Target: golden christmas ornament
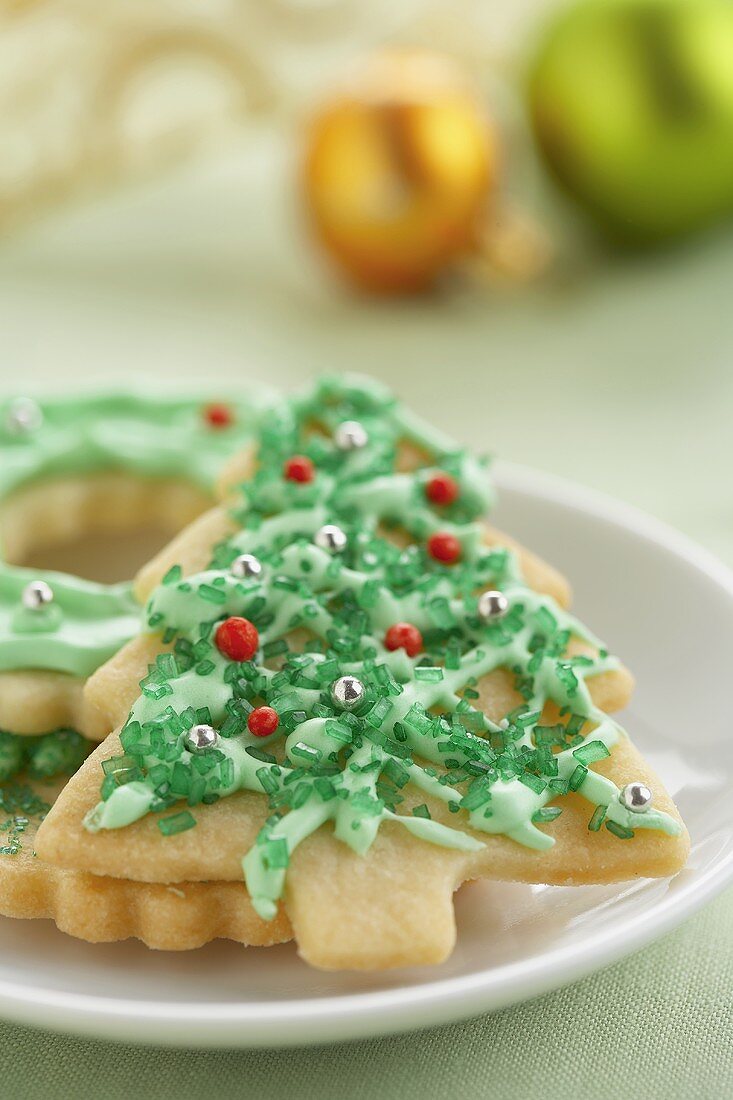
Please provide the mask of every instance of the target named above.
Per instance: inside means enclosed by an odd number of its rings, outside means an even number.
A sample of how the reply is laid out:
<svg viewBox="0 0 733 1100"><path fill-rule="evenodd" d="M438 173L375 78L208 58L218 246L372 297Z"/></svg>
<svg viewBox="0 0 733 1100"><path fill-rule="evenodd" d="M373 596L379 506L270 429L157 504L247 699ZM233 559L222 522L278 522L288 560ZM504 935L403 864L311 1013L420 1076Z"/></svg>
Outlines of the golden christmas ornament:
<svg viewBox="0 0 733 1100"><path fill-rule="evenodd" d="M337 263L358 285L373 291L396 294L428 288L442 270L476 245L489 196L493 193L497 174L497 145L494 133L480 101L457 66L444 56L412 51L390 51L368 61L352 82L318 113L308 130L304 177L305 198L319 239Z"/></svg>

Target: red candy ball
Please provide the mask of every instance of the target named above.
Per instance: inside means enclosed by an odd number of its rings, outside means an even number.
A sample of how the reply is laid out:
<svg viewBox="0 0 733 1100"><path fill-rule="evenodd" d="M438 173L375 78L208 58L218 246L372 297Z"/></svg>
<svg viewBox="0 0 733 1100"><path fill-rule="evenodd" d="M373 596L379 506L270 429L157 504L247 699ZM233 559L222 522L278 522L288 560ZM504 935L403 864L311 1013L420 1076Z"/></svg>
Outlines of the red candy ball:
<svg viewBox="0 0 733 1100"><path fill-rule="evenodd" d="M420 630L412 624L405 622L399 622L392 625L385 634L385 645L388 650L393 651L403 647L409 657L415 657L423 648L423 639Z"/></svg>
<svg viewBox="0 0 733 1100"><path fill-rule="evenodd" d="M252 711L248 718L248 728L252 735L258 737L265 737L269 736L275 732L279 725L279 716L276 710L268 706L260 706Z"/></svg>
<svg viewBox="0 0 733 1100"><path fill-rule="evenodd" d="M307 456L295 455L286 462L284 468L284 477L289 480L300 483L307 483L313 480L315 473L314 466L312 462Z"/></svg>
<svg viewBox="0 0 733 1100"><path fill-rule="evenodd" d="M447 564L452 564L460 559L462 551L461 542L453 535L446 532L439 532L432 535L429 539L427 545L428 554L435 560Z"/></svg>
<svg viewBox="0 0 733 1100"><path fill-rule="evenodd" d="M257 651L259 644L259 636L256 627L247 619L240 617L229 617L218 626L215 635L215 640L218 650L234 661L247 661L252 659Z"/></svg>
<svg viewBox="0 0 733 1100"><path fill-rule="evenodd" d="M233 413L230 407L224 404L212 404L205 407L203 411L203 415L206 422L210 427L218 429L228 427L234 422L234 418Z"/></svg>
<svg viewBox="0 0 733 1100"><path fill-rule="evenodd" d="M443 506L452 504L458 498L459 492L459 487L457 481L445 472L439 472L428 481L425 486L425 492L426 496L430 502L436 505Z"/></svg>

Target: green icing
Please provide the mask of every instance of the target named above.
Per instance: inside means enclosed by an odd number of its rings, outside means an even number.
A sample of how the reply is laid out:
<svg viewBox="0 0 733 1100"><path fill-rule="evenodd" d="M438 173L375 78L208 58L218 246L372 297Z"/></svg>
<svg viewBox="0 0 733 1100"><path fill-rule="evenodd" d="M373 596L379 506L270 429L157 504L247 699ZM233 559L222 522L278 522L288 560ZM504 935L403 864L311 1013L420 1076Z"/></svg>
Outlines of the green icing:
<svg viewBox="0 0 733 1100"><path fill-rule="evenodd" d="M14 400L0 402L0 501L19 486L47 477L118 469L143 475L181 477L208 491L212 488L225 460L251 436L263 411L273 399L265 388L248 386L245 394L226 398L225 404L233 413L233 424L224 428L211 428L202 412L216 398L210 394L167 395L157 392L81 394L37 400L43 418L39 427L26 433L14 431L10 425Z"/></svg>
<svg viewBox="0 0 733 1100"><path fill-rule="evenodd" d="M39 422L24 431L13 430L12 414L17 402L10 400L0 404L0 506L10 493L33 482L59 476L119 470L142 476L181 478L210 493L225 461L252 438L258 421L272 399L265 389L254 387L244 396L226 400L233 419L231 425L216 429L207 422L203 411L213 398L197 395L168 397L158 393L83 395L38 401ZM48 669L87 677L140 630L140 614L128 584L101 585L58 573L32 571L0 563L0 671L29 668ZM45 580L53 588L54 603L38 611L24 610L21 597L26 584L37 579Z"/></svg>
<svg viewBox="0 0 733 1100"><path fill-rule="evenodd" d="M337 838L361 854L369 849L383 820L393 821L432 843L469 851L484 847L478 834L502 834L539 851L555 843L545 828L561 810L555 801L576 790L594 806L591 829L604 822L618 837L631 837L637 827L678 833L678 823L662 812L630 813L619 800L619 789L588 766L609 755L623 731L591 701L587 678L618 665L584 627L551 599L528 588L512 552L484 545L480 520L494 500L485 462L473 458L411 415L372 382L324 379L306 395L272 408L259 429L260 469L241 489L240 531L216 548L209 570L184 578L174 568L149 601L146 621L176 645L152 665L121 735L124 755L106 762L101 801L85 820L88 830L119 828L185 799L190 808L244 789L265 794L272 812L252 849L243 857L243 873L256 910L265 918L274 917L294 847L328 820ZM228 615L246 616L258 627L261 647L253 662L231 663L212 642L215 626ZM479 678L498 668L509 669L522 703L496 725L476 705ZM425 647L415 658L384 648L385 631L397 621L408 621L421 630ZM425 551L425 541L436 531L451 531L461 540L462 560L451 567L435 563ZM430 506L424 484L437 468L451 473L461 489L457 501L445 509ZM344 713L331 700L330 685L343 674L357 675L366 688L358 710ZM411 814L399 810L408 785L447 805L460 828L434 821L424 803ZM334 430L347 419L357 419L369 433L366 447L344 453L333 444ZM247 731L248 714L263 702L278 711L281 727L265 741ZM502 589L511 607L503 618L486 624L477 614L477 592ZM196 756L185 748L185 732L198 722L214 724L221 736L216 747ZM311 484L293 484L282 477L283 462L295 452L309 455L318 472ZM337 523L349 537L345 553L332 557L312 542L324 523ZM394 473L398 442L406 438L427 454L427 465L411 473ZM256 554L263 566L261 577L243 580L232 575L230 564L242 552ZM596 658L565 654L571 634L599 647ZM415 540L403 550L383 535L389 525L398 525ZM558 705L563 720L549 727L540 717L548 700Z"/></svg>
<svg viewBox="0 0 733 1100"><path fill-rule="evenodd" d="M60 573L43 572L40 576L50 584L54 593L54 603L37 611L25 610L21 601L23 590L30 581L40 578L38 572L17 567L1 566L0 571L0 670L31 668L56 670L80 676L88 676L118 651L123 644L140 631L140 613L129 584L103 585Z"/></svg>

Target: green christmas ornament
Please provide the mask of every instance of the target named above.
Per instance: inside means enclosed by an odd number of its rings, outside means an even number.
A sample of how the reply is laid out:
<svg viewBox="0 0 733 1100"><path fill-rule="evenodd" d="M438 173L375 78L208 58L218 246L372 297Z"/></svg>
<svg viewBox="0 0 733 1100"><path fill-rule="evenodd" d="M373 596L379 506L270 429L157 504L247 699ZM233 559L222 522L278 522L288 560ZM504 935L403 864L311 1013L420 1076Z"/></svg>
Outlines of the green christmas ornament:
<svg viewBox="0 0 733 1100"><path fill-rule="evenodd" d="M532 122L542 153L558 181L611 235L631 243L653 243L690 232L733 212L733 3L728 0L585 0L558 16L545 35L532 67L528 92Z"/></svg>

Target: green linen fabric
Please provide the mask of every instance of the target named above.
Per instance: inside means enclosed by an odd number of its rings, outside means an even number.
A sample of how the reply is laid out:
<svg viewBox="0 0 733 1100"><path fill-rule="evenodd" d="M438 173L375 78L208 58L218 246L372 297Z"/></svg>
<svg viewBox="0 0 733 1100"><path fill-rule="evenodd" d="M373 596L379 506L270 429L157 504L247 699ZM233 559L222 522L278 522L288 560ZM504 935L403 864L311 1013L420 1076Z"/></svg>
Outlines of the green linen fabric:
<svg viewBox="0 0 733 1100"><path fill-rule="evenodd" d="M180 1100L252 1098L259 1100L458 1100L573 1100L725 1100L733 1095L733 890L728 891L675 932L637 954L570 987L507 1010L439 1028L397 1036L305 1049L268 1049L245 1051L181 1051L127 1046L53 1034L8 1024L0 1025L0 1096L5 1100L88 1100Z"/></svg>

